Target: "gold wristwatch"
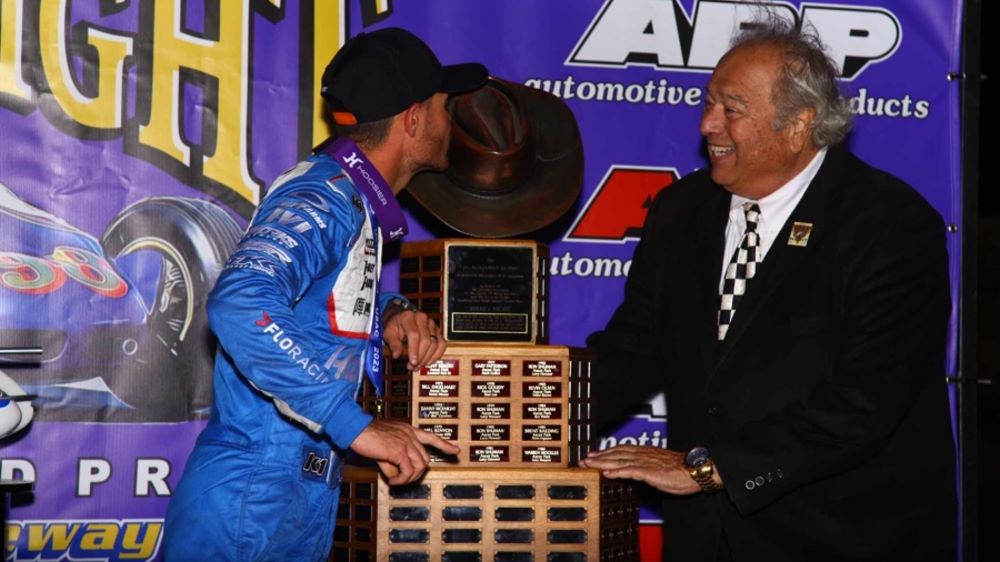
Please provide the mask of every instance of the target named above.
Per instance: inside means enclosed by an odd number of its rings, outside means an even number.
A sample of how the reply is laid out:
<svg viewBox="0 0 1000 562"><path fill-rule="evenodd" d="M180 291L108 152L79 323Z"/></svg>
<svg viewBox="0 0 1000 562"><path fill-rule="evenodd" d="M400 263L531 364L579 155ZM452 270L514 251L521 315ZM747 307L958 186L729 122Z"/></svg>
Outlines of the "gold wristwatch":
<svg viewBox="0 0 1000 562"><path fill-rule="evenodd" d="M718 484L713 480L714 470L714 463L707 448L698 446L690 450L686 455L684 464L693 480L701 487L702 491L709 493L719 491L724 487L720 484Z"/></svg>

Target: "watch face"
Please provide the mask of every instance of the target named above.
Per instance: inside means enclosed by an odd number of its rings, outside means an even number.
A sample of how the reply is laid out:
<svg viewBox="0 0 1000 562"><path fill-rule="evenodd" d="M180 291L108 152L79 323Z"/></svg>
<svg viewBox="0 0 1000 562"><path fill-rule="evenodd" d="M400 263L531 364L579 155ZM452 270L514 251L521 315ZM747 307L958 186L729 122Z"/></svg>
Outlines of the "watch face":
<svg viewBox="0 0 1000 562"><path fill-rule="evenodd" d="M710 458L710 454L707 448L698 446L692 449L688 452L685 458L685 464L693 469L701 466L707 462Z"/></svg>

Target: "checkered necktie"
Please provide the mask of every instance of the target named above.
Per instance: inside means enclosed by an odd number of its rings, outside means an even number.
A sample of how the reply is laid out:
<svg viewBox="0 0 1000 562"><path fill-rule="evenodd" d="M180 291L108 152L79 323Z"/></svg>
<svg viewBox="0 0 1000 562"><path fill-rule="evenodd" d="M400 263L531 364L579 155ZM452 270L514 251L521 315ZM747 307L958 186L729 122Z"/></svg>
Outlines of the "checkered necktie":
<svg viewBox="0 0 1000 562"><path fill-rule="evenodd" d="M758 204L751 202L743 203L746 220L746 229L739 246L735 251L725 271L718 321L718 341L724 340L737 308L746 290L748 281L754 277L757 265L761 260L757 227L760 216L760 210Z"/></svg>

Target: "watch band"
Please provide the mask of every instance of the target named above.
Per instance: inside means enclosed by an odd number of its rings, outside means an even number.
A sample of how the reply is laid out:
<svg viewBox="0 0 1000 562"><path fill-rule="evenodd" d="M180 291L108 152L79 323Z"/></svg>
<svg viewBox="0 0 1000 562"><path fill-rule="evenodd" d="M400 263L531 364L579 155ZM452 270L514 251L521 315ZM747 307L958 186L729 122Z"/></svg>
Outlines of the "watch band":
<svg viewBox="0 0 1000 562"><path fill-rule="evenodd" d="M714 462L710 459L703 464L697 467L688 467L688 471L693 480L700 486L703 492L712 493L720 490L724 487L713 480L714 470Z"/></svg>
<svg viewBox="0 0 1000 562"><path fill-rule="evenodd" d="M418 309L412 302L404 298L394 297L389 301L390 303L401 307L405 310L410 310L417 311Z"/></svg>
<svg viewBox="0 0 1000 562"><path fill-rule="evenodd" d="M409 311L418 312L418 308L408 300L396 297L391 299L386 306L386 312L385 316L387 317L398 312L409 310Z"/></svg>

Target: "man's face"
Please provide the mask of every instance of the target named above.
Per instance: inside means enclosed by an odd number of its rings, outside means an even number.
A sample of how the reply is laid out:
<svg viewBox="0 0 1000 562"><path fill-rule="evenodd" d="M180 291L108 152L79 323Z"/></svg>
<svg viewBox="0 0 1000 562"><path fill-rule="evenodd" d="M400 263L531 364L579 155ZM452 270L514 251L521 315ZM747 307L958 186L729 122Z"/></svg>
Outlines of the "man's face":
<svg viewBox="0 0 1000 562"><path fill-rule="evenodd" d="M448 151L451 135L451 117L446 108L447 94L441 93L435 93L425 104L425 116L426 122L419 140L417 162L420 170L427 170L442 171L448 167Z"/></svg>
<svg viewBox="0 0 1000 562"><path fill-rule="evenodd" d="M792 149L787 127L778 131L774 130L775 110L772 100L773 88L782 63L780 56L773 47L765 45L739 47L725 56L716 68L709 82L700 131L706 140L713 181L733 193L753 199L762 198L782 186L801 170L798 151Z"/></svg>

